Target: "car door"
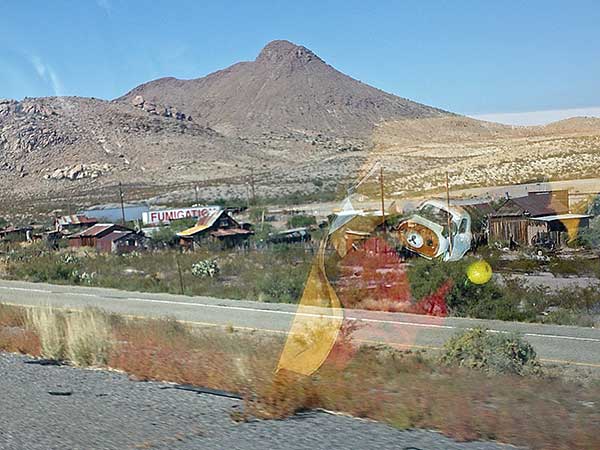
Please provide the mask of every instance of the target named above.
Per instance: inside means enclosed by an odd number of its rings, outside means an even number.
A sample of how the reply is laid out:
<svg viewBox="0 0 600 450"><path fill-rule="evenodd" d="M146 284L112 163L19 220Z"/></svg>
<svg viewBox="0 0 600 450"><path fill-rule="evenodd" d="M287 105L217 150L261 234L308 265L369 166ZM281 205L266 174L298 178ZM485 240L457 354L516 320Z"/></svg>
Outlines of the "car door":
<svg viewBox="0 0 600 450"><path fill-rule="evenodd" d="M470 218L468 217L463 217L460 222L458 226L458 231L453 237L453 241L452 250L450 254L446 259L448 261L456 261L462 258L471 247L472 236Z"/></svg>

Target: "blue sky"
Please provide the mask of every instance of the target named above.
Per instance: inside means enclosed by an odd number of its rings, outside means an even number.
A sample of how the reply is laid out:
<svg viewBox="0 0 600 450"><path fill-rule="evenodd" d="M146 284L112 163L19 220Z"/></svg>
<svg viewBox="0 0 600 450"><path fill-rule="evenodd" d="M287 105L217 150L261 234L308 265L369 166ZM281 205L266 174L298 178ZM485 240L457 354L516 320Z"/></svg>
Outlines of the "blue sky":
<svg viewBox="0 0 600 450"><path fill-rule="evenodd" d="M403 97L466 114L600 108L600 2L596 1L389 1L322 0L318 1L193 1L81 0L29 1L6 0L0 3L0 97L17 98L52 95L76 95L112 99L143 82L163 76L190 78L202 76L241 60L252 60L267 42L274 39L287 39L310 48L331 65L357 79Z"/></svg>

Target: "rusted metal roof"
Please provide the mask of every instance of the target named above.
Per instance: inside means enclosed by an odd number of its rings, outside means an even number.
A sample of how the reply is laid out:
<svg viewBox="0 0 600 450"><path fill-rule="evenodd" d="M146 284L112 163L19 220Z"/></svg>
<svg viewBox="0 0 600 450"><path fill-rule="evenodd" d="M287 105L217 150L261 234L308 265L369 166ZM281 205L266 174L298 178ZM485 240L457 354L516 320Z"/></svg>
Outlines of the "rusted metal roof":
<svg viewBox="0 0 600 450"><path fill-rule="evenodd" d="M533 217L563 214L569 213L569 205L563 200L564 196L557 195L553 192L543 192L539 193L530 193L528 196L512 198L506 201L497 211L495 215L499 216L510 215L524 215Z"/></svg>
<svg viewBox="0 0 600 450"><path fill-rule="evenodd" d="M240 228L230 228L228 229L219 229L212 232L210 234L215 237L222 237L240 235L250 235L255 233L253 231Z"/></svg>
<svg viewBox="0 0 600 450"><path fill-rule="evenodd" d="M547 222L557 221L572 220L578 220L582 219L591 218L591 215L581 214L574 214L571 213L567 214L552 215L539 217L531 218L531 220Z"/></svg>
<svg viewBox="0 0 600 450"><path fill-rule="evenodd" d="M120 231L133 232L129 229L120 225L109 223L105 223L103 224L97 224L80 232L74 234L69 237L70 239L74 238L87 237L96 237L101 234L113 228L116 231Z"/></svg>
<svg viewBox="0 0 600 450"><path fill-rule="evenodd" d="M224 210L218 210L212 212L206 216L199 218L199 219L195 226L177 233L177 236L182 237L190 237L196 234L206 230L212 227L221 216L226 213Z"/></svg>
<svg viewBox="0 0 600 450"><path fill-rule="evenodd" d="M94 219L95 218L90 218L84 215L66 215L60 217L56 219L57 224L62 226L69 225L92 225L97 224L98 220Z"/></svg>
<svg viewBox="0 0 600 450"><path fill-rule="evenodd" d="M107 235L100 238L98 239L101 241L109 241L113 242L118 240L124 237L134 234L132 231L124 231L116 230L111 232Z"/></svg>

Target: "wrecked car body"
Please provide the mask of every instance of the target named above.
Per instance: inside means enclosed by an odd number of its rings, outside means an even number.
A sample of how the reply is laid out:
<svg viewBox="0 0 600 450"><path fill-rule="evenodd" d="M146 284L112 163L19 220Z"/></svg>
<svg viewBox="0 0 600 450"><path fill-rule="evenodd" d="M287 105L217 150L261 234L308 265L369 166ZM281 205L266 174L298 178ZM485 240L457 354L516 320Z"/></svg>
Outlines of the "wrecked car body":
<svg viewBox="0 0 600 450"><path fill-rule="evenodd" d="M411 252L419 255L428 259L440 258L444 261L458 261L470 250L473 237L471 229L471 218L468 212L458 206L448 206L444 202L436 200L429 200L422 203L415 214L408 219L403 221L398 225L397 230L402 245Z"/></svg>

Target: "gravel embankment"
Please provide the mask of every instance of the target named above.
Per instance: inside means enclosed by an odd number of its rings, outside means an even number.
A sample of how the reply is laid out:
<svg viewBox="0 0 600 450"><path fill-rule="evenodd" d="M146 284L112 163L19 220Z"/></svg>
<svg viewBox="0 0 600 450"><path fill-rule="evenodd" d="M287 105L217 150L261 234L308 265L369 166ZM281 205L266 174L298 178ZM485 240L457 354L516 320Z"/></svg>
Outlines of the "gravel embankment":
<svg viewBox="0 0 600 450"><path fill-rule="evenodd" d="M130 381L126 375L107 371L83 370L68 367L41 365L30 358L0 352L0 449L28 450L73 449L129 449L133 448L166 449L357 449L486 450L508 449L513 447L490 443L457 443L434 432L422 431L401 431L382 424L318 412L302 414L286 420L237 423L230 419L230 413L241 409L243 404L239 400L175 389L170 384Z"/></svg>

